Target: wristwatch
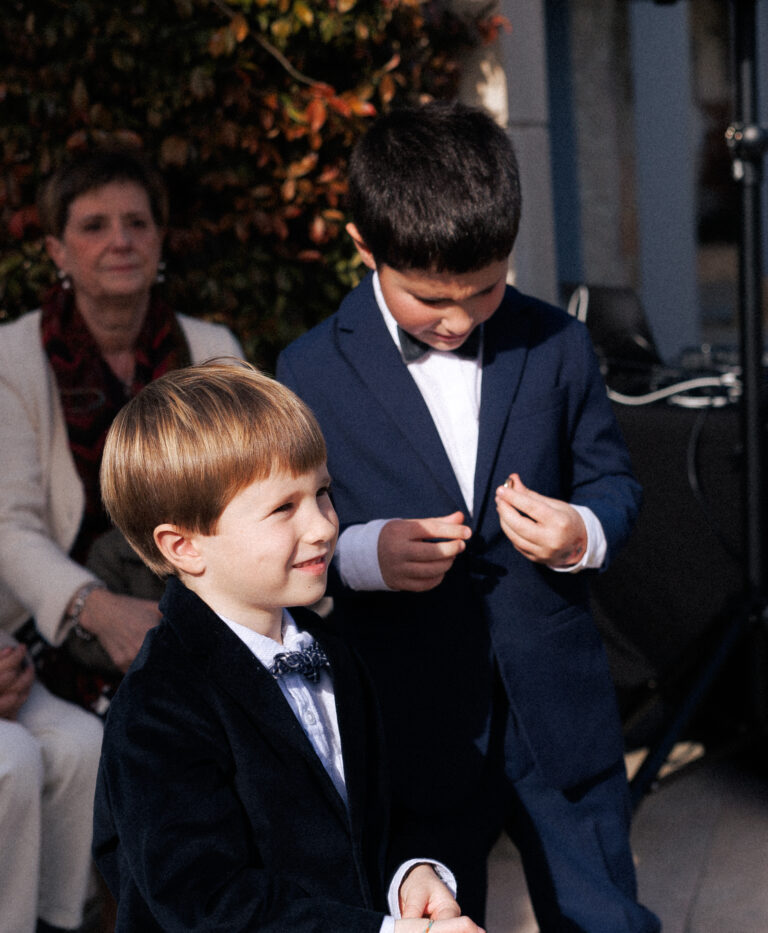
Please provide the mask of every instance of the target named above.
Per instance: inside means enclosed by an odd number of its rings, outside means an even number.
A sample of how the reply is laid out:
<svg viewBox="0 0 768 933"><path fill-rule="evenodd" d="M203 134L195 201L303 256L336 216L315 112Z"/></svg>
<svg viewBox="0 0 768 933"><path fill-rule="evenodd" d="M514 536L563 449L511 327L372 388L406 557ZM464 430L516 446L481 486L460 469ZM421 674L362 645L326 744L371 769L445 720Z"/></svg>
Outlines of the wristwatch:
<svg viewBox="0 0 768 933"><path fill-rule="evenodd" d="M93 580L86 583L79 588L76 593L74 599L65 615L65 622L72 623L74 633L80 638L85 641L90 641L95 640L96 636L82 627L80 623L80 618L86 601L91 592L98 589L107 589L106 584L99 580Z"/></svg>

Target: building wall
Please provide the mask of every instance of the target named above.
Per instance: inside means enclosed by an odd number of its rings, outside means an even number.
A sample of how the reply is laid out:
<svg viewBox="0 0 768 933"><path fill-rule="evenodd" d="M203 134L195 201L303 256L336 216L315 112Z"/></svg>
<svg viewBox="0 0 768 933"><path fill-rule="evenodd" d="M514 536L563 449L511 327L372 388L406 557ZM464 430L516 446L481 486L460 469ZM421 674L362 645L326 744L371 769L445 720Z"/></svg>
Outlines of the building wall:
<svg viewBox="0 0 768 933"><path fill-rule="evenodd" d="M510 130L520 158L524 198L523 221L511 273L519 286L548 299L563 300L564 284L576 282L630 286L639 294L664 358L673 362L683 350L699 344L714 321L731 340L736 311L737 217L734 207L739 195L730 177L730 159L723 146L723 133L732 116L733 77L727 15L731 4L718 0L681 0L665 5L644 0L498 0L498 7L513 26L493 47L477 50L466 73L462 97L485 106ZM762 76L758 90L765 124L768 111L768 0L758 0L758 57ZM763 254L768 261L768 236L763 232ZM768 217L764 184L764 216Z"/></svg>
<svg viewBox="0 0 768 933"><path fill-rule="evenodd" d="M626 18L627 4L609 0L578 0L570 3L571 57L573 100L577 127L575 156L577 168L584 281L605 285L631 285L635 282L637 253L634 169L631 123L631 94L629 68L629 42Z"/></svg>
<svg viewBox="0 0 768 933"><path fill-rule="evenodd" d="M549 301L558 301L557 272L547 89L547 42L543 0L501 0L498 8L513 26L511 32L503 34L494 46L477 49L464 63L464 74L460 95L466 102L483 105L508 129L516 148L521 175L523 210L520 230L511 263L510 279L521 289Z"/></svg>

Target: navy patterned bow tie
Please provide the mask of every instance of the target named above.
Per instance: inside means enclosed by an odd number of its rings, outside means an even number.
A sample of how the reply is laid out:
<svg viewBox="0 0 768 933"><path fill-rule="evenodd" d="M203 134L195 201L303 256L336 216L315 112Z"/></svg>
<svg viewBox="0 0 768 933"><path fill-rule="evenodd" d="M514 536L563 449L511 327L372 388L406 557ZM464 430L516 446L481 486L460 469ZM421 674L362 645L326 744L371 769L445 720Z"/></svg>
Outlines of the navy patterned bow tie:
<svg viewBox="0 0 768 933"><path fill-rule="evenodd" d="M418 360L431 350L435 349L397 326L397 332L403 359L408 363ZM449 352L463 358L473 359L477 357L480 346L480 327L476 327L469 335L462 345Z"/></svg>
<svg viewBox="0 0 768 933"><path fill-rule="evenodd" d="M299 651L283 652L276 655L269 670L275 678L287 674L301 674L313 683L317 683L322 669L330 667L326 652L314 641L312 644Z"/></svg>

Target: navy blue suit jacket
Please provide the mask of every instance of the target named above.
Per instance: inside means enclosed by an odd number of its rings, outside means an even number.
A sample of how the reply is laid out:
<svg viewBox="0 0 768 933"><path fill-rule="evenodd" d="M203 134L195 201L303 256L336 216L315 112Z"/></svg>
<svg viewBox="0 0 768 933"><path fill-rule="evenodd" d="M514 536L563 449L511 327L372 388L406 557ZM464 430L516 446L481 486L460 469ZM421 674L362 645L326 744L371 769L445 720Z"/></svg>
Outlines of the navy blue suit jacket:
<svg viewBox="0 0 768 933"><path fill-rule="evenodd" d="M382 771L380 733L373 693L359 662L308 610L292 610L298 625L314 633L329 656L342 738L349 812L273 678L231 630L195 595L172 577L161 604L164 619L150 634L111 704L107 719L95 802L94 857L118 904L117 931L250 931L312 933L378 933L385 910L383 903L388 815L387 792Z"/></svg>
<svg viewBox="0 0 768 933"><path fill-rule="evenodd" d="M411 808L430 810L456 805L480 777L490 726L494 664L498 668L513 712L534 759L549 782L563 788L577 785L617 762L623 750L614 692L603 647L588 608L588 573L561 574L523 558L502 534L493 493L512 471L536 492L592 508L605 529L609 559L627 537L639 506L640 492L614 418L586 328L558 309L508 288L500 307L485 325L482 388L471 541L438 587L426 593L335 591L334 623L361 652L376 681L389 739L397 795ZM277 377L305 399L317 416L327 440L334 501L343 527L373 519L431 517L467 509L431 416L382 319L369 277L345 299L338 312L290 345L278 360Z"/></svg>

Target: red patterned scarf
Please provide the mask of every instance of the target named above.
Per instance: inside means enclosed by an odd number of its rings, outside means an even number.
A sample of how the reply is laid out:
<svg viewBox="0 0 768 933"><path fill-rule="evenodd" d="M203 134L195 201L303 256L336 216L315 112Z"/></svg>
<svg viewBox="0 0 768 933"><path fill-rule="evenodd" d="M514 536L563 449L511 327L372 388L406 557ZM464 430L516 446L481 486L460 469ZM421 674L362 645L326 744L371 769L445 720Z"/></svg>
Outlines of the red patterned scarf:
<svg viewBox="0 0 768 933"><path fill-rule="evenodd" d="M41 336L43 345L56 379L66 422L71 452L85 490L86 507L78 537L71 551L72 558L83 563L93 541L110 526L101 504L98 474L107 431L120 408L146 385L166 372L190 364L189 348L176 316L167 305L155 298L151 300L144 324L136 342L136 364L132 385L124 385L107 364L75 304L72 291L55 286L42 304Z"/></svg>

